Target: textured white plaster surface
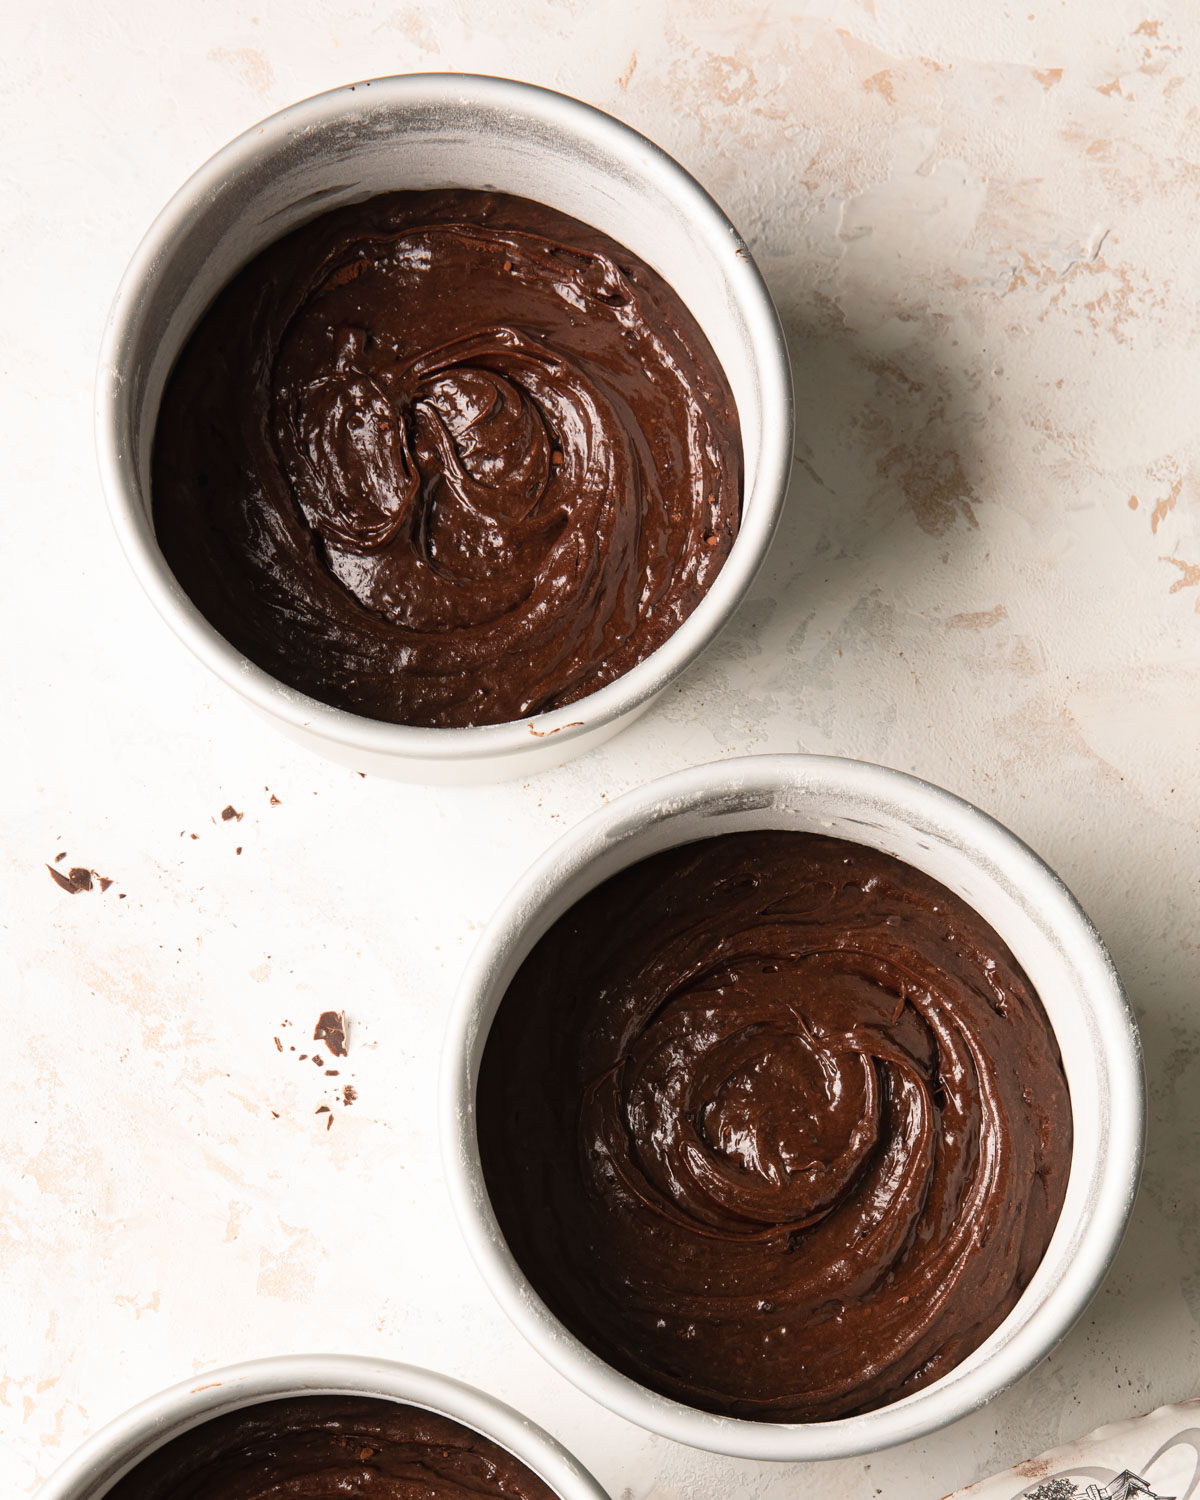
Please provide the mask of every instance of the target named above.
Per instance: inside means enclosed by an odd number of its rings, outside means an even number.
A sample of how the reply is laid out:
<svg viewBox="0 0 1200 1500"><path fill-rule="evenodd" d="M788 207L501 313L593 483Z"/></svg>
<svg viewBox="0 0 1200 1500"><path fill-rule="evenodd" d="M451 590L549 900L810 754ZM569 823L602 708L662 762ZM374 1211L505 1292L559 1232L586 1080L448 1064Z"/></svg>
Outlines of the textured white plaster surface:
<svg viewBox="0 0 1200 1500"><path fill-rule="evenodd" d="M389 1354L467 1378L522 1408L572 1447L619 1500L814 1497L932 1498L1088 1428L1200 1390L1200 1014L1197 1000L1200 698L1200 8L1186 0L860 0L856 3L393 4L210 0L202 6L8 2L0 70L0 341L4 564L0 1014L0 1493L27 1495L73 1445L144 1394L219 1362L309 1348ZM641 1433L564 1384L509 1328L460 1245L442 1186L433 1126L436 1060L451 992L474 935L520 868L600 799L682 764L750 751L800 749L862 756L916 772L973 799L1008 823L1061 871L1108 938L1143 1023L1152 1098L1148 1169L1130 1235L1104 1291L1057 1354L989 1409L926 1441L860 1461L807 1469L714 1459ZM355 77L428 68L501 72L573 92L647 131L701 178L751 240L788 326L800 399L795 478L777 549L734 626L666 699L602 752L527 784L457 792L386 784L317 762L259 722L185 654L139 595L107 529L89 429L93 364L107 304L134 242L184 175L244 126L294 99ZM337 1080L298 1058L324 1006L348 1009L353 1046ZM114 880L108 891L67 895L44 868L59 853Z"/></svg>

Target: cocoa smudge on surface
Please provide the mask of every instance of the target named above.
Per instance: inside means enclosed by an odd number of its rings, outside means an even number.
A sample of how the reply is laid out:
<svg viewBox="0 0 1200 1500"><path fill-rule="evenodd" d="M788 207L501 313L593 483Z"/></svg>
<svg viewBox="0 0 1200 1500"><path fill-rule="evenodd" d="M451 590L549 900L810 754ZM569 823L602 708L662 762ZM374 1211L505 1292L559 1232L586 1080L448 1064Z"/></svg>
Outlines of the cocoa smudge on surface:
<svg viewBox="0 0 1200 1500"><path fill-rule="evenodd" d="M313 1036L314 1041L325 1041L329 1051L333 1057L343 1057L347 1055L348 1049L347 1042L348 1030L345 1012L328 1010L322 1013L317 1021Z"/></svg>
<svg viewBox="0 0 1200 1500"><path fill-rule="evenodd" d="M48 863L46 867L52 879L61 889L72 895L93 890L93 870L80 866L72 867L65 875ZM105 891L114 883L107 877L96 876L101 892Z"/></svg>

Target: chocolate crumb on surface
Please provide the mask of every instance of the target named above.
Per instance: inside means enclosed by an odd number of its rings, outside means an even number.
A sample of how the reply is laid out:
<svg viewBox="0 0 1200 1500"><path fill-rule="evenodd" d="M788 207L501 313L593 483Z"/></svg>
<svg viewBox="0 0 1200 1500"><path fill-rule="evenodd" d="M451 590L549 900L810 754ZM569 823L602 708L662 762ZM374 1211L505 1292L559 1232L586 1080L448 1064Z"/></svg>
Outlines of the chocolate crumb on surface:
<svg viewBox="0 0 1200 1500"><path fill-rule="evenodd" d="M66 858L67 851L61 851L55 856L54 863L59 863Z"/></svg>
<svg viewBox="0 0 1200 1500"><path fill-rule="evenodd" d="M235 819L240 822L245 814L235 809L230 803L222 810L221 815L222 820L227 822Z"/></svg>
<svg viewBox="0 0 1200 1500"><path fill-rule="evenodd" d="M276 795L272 794L270 796L270 806L276 806L281 805L281 800Z"/></svg>
<svg viewBox="0 0 1200 1500"><path fill-rule="evenodd" d="M278 1052L283 1053L283 1046L280 1037L276 1036L272 1038Z"/></svg>
<svg viewBox="0 0 1200 1500"><path fill-rule="evenodd" d="M313 1035L313 1040L326 1042L330 1054L334 1057L345 1057L348 1051L347 1042L348 1030L345 1011L324 1011L318 1019Z"/></svg>
<svg viewBox="0 0 1200 1500"><path fill-rule="evenodd" d="M349 1106L353 1104L357 1098L357 1091L354 1085L348 1083L343 1088L343 1102L345 1106Z"/></svg>
<svg viewBox="0 0 1200 1500"><path fill-rule="evenodd" d="M45 866L52 878L59 887L72 895L92 890L92 872L84 867L72 867L65 876L51 865Z"/></svg>
<svg viewBox="0 0 1200 1500"><path fill-rule="evenodd" d="M109 887L113 884L113 880L108 877L99 876L98 881L101 892L106 892Z"/></svg>

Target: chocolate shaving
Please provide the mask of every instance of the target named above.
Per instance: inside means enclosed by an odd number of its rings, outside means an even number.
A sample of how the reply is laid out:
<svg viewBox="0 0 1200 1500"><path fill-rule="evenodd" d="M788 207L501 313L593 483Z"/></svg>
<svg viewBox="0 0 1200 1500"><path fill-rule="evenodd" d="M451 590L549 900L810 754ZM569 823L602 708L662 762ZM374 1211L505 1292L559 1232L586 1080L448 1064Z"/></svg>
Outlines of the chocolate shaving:
<svg viewBox="0 0 1200 1500"><path fill-rule="evenodd" d="M313 1037L314 1041L325 1041L333 1057L343 1057L347 1055L347 1023L344 1011L326 1011L321 1014L314 1030Z"/></svg>

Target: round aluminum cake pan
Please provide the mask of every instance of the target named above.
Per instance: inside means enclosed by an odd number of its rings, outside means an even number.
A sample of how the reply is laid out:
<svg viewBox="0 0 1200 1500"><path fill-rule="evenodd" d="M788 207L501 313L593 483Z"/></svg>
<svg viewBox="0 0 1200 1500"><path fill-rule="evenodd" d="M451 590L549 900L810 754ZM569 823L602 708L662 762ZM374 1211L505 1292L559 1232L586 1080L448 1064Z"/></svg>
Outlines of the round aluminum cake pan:
<svg viewBox="0 0 1200 1500"><path fill-rule="evenodd" d="M906 774L853 760L802 755L738 758L681 771L616 799L562 837L518 882L487 927L461 981L444 1047L440 1107L444 1162L457 1220L484 1280L520 1331L565 1377L614 1411L645 1428L700 1448L745 1458L789 1460L834 1459L863 1454L926 1435L974 1410L1024 1375L1060 1341L1091 1299L1112 1262L1128 1222L1141 1169L1145 1123L1144 1079L1138 1028L1103 940L1058 877L1017 837L968 802ZM1042 1262L1014 1309L982 1346L933 1384L883 1408L833 1421L788 1424L731 1418L690 1407L648 1389L598 1358L550 1312L507 1248L489 1199L479 1159L475 1106L476 1086L490 1025L518 968L542 934L582 896L620 870L666 848L715 835L750 829L792 829L834 836L887 852L933 877L977 909L1010 948L1041 998L1060 1047L1071 1096L1074 1144L1065 1202Z"/></svg>
<svg viewBox="0 0 1200 1500"><path fill-rule="evenodd" d="M632 721L695 659L735 612L764 560L784 503L793 457L793 396L786 344L773 303L746 244L714 201L677 162L633 129L578 100L529 84L475 75L413 74L348 85L297 103L246 131L202 166L169 201L136 251L118 290L103 338L96 388L96 436L101 477L113 524L134 573L160 614L195 656L275 724L319 753L360 770L420 782L470 783L524 776L597 746ZM660 648L617 680L568 705L518 721L474 728L428 728L385 723L316 701L264 672L220 635L178 585L156 542L151 514L151 450L163 388L180 351L205 310L232 276L266 246L317 215L383 191L439 187L488 188L532 198L591 224L633 251L671 283L702 327L730 382L739 414L745 470L741 528L722 570L693 613Z"/></svg>
<svg viewBox="0 0 1200 1500"><path fill-rule="evenodd" d="M84 1443L42 1486L37 1500L102 1500L120 1480L162 1445L207 1421L248 1406L292 1397L328 1394L374 1397L419 1407L458 1422L488 1438L523 1462L562 1500L608 1500L598 1483L565 1449L540 1428L501 1402L466 1384L426 1369L374 1358L326 1354L276 1356L205 1372L156 1394L108 1424Z"/></svg>

